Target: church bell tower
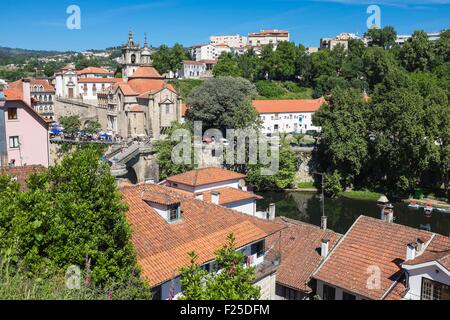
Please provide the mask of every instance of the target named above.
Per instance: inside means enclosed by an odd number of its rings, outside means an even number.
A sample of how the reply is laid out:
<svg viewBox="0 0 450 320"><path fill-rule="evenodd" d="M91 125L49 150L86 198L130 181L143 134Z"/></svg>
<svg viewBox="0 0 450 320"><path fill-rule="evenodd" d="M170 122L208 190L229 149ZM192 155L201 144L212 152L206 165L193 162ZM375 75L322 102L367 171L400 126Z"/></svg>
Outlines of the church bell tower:
<svg viewBox="0 0 450 320"><path fill-rule="evenodd" d="M130 30L128 42L122 46L122 77L126 80L132 75L139 66L141 62L141 51L140 44L135 42L133 36L133 32Z"/></svg>

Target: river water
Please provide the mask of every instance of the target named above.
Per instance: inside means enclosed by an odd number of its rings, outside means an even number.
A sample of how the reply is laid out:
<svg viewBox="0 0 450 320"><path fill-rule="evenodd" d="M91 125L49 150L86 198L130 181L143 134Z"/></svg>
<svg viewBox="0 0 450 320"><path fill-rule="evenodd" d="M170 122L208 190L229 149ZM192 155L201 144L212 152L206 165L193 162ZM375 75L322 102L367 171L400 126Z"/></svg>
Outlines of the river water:
<svg viewBox="0 0 450 320"><path fill-rule="evenodd" d="M320 226L322 213L321 198L319 194L308 192L263 192L265 193L257 193L265 198L257 202L257 207L258 211L265 211L268 207L270 203L276 203L276 216L284 216ZM325 198L325 213L328 217L328 228L337 232L344 234L351 226L358 216L362 214L376 218L380 218L380 209L374 201L348 199L343 197L339 197L334 199ZM426 225L430 226L432 231L447 236L450 234L450 214L441 213L434 211L430 219L425 216L423 209L415 210L409 209L406 203L394 203L394 222L416 228L420 228Z"/></svg>

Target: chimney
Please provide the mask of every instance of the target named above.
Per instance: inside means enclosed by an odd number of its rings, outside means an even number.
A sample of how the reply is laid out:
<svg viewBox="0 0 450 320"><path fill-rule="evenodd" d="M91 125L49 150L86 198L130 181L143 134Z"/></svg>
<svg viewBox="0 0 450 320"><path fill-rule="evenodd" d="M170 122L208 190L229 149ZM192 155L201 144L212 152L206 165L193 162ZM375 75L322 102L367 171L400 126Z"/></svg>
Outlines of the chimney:
<svg viewBox="0 0 450 320"><path fill-rule="evenodd" d="M211 192L211 203L218 205L219 205L220 201L220 194L221 193L215 191Z"/></svg>
<svg viewBox="0 0 450 320"><path fill-rule="evenodd" d="M416 251L417 245L416 243L410 243L407 245L406 254L406 261L407 261L415 259L416 255Z"/></svg>
<svg viewBox="0 0 450 320"><path fill-rule="evenodd" d="M22 80L22 91L23 101L24 101L29 105L31 106L31 96L30 89L31 91L30 79L26 78Z"/></svg>
<svg viewBox="0 0 450 320"><path fill-rule="evenodd" d="M383 211L384 213L384 220L389 223L392 223L394 220L394 208L392 204L390 202Z"/></svg>
<svg viewBox="0 0 450 320"><path fill-rule="evenodd" d="M242 189L242 191L246 191L244 192L248 191L247 186L243 186Z"/></svg>
<svg viewBox="0 0 450 320"><path fill-rule="evenodd" d="M203 193L200 193L196 195L195 198L199 200L203 200L202 201L204 200Z"/></svg>
<svg viewBox="0 0 450 320"><path fill-rule="evenodd" d="M321 228L324 230L328 229L327 228L327 216L322 216L321 219Z"/></svg>
<svg viewBox="0 0 450 320"><path fill-rule="evenodd" d="M419 238L417 240L417 253L422 253L425 248L425 244L423 240Z"/></svg>
<svg viewBox="0 0 450 320"><path fill-rule="evenodd" d="M321 246L321 254L322 258L326 258L328 256L329 248L329 240L327 239L322 239Z"/></svg>
<svg viewBox="0 0 450 320"><path fill-rule="evenodd" d="M275 203L271 203L270 205L269 203L268 219L269 220L274 220L276 215L276 207Z"/></svg>

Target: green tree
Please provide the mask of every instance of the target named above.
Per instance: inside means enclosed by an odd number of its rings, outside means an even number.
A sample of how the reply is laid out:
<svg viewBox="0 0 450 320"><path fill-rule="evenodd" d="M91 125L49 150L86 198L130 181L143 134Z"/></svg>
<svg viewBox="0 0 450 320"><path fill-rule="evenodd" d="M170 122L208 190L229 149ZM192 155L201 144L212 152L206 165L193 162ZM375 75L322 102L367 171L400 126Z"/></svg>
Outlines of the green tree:
<svg viewBox="0 0 450 320"><path fill-rule="evenodd" d="M214 274L209 274L201 268L197 262L198 256L193 252L189 254L191 261L190 265L181 269L181 283L183 295L182 299L189 300L257 300L260 296L260 288L253 284L256 280L254 267L247 267L245 264L245 257L243 253L236 251L235 242L235 238L231 233L227 238L227 244L216 252L216 257L217 269L221 271Z"/></svg>
<svg viewBox="0 0 450 320"><path fill-rule="evenodd" d="M60 123L63 128L64 133L72 137L78 133L80 129L81 124L79 116L64 116L60 118Z"/></svg>
<svg viewBox="0 0 450 320"><path fill-rule="evenodd" d="M213 73L215 77L224 76L236 77L240 77L242 73L234 56L230 53L225 52L219 57L218 62L214 67L213 69Z"/></svg>
<svg viewBox="0 0 450 320"><path fill-rule="evenodd" d="M348 185L354 183L355 179L360 173L368 156L368 134L369 136L367 118L369 111L367 104L363 99L362 92L355 89L347 89L335 88L328 99L327 104L323 105L319 111L317 111L313 117L313 124L322 128L320 135L320 142L318 152L320 156L322 169L326 172L333 172L337 169L342 174L342 178Z"/></svg>
<svg viewBox="0 0 450 320"><path fill-rule="evenodd" d="M131 240L130 228L125 218L126 206L122 203L115 179L110 173L108 164L100 162L100 154L94 148L87 148L65 157L60 164L49 168L48 172L32 176L28 191L17 193L17 185L4 178L0 179L0 208L1 232L0 247L4 250L13 248L14 261L22 261L27 271L36 275L64 270L71 265L85 266L87 259L90 260L90 275L93 284L108 288L116 288L131 282L136 290L129 293L138 295L148 289L140 279L140 274Z"/></svg>
<svg viewBox="0 0 450 320"><path fill-rule="evenodd" d="M376 46L380 47L384 49L388 49L395 45L395 41L397 37L397 33L393 27L389 26L387 26L382 29L376 28L372 28L368 30L364 35L370 38L369 46Z"/></svg>
<svg viewBox="0 0 450 320"><path fill-rule="evenodd" d="M250 102L257 94L255 86L247 80L242 78L224 77L217 77L206 81L200 86L193 89L187 100L189 107L187 115L187 119L192 123L195 121L202 121L204 130L211 128L221 129L224 132L226 128L237 129L257 124L258 119L258 115ZM239 117L244 113L246 114L245 123Z"/></svg>
<svg viewBox="0 0 450 320"><path fill-rule="evenodd" d="M435 64L435 55L433 45L424 31L416 31L412 36L412 38L406 42L400 52L400 58L405 68L409 71L431 71Z"/></svg>
<svg viewBox="0 0 450 320"><path fill-rule="evenodd" d="M99 132L101 130L101 126L99 122L96 120L89 120L86 124L84 130L85 128L85 131L91 134Z"/></svg>
<svg viewBox="0 0 450 320"><path fill-rule="evenodd" d="M172 135L177 129L185 129L189 131L192 136L192 128L187 124L173 123L167 132L168 139L160 140L155 142L154 146L156 151L157 156L157 160L159 168L159 176L161 180L165 179L170 176L178 174L194 169L194 160L191 156L191 164L176 164L172 159L172 153L174 148L179 142L170 140ZM193 150L191 148L191 154L193 154Z"/></svg>
<svg viewBox="0 0 450 320"><path fill-rule="evenodd" d="M343 191L342 183L341 182L342 178L338 171L336 170L331 174L326 175L325 174L323 184L324 182L324 193L328 196L332 197L336 197L336 196Z"/></svg>
<svg viewBox="0 0 450 320"><path fill-rule="evenodd" d="M295 177L298 167L298 159L296 154L288 144L282 143L279 149L278 155L279 161L279 170L272 175L263 175L261 170L263 166L261 164L253 165L248 165L247 174L247 179L254 188L259 191L272 190L282 190L293 186Z"/></svg>

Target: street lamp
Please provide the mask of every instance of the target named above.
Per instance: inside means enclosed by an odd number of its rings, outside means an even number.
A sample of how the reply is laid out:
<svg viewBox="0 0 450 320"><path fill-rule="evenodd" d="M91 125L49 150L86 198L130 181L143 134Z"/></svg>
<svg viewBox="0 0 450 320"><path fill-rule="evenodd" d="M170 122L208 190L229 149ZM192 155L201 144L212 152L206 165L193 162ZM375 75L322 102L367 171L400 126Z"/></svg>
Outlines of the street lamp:
<svg viewBox="0 0 450 320"><path fill-rule="evenodd" d="M321 228L325 230L327 229L327 218L325 214L325 210L324 195L324 176L326 176L326 173L313 172L313 174L316 174L321 176L321 180L322 194L321 196L322 200L322 211L321 224Z"/></svg>

